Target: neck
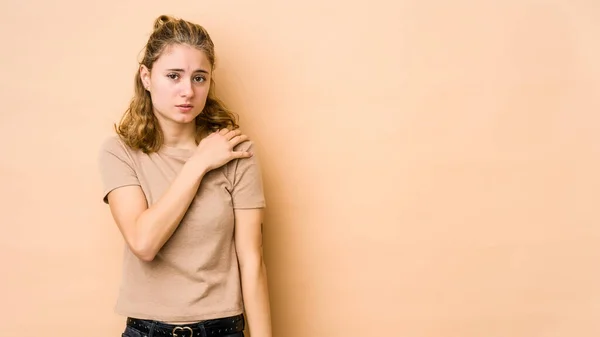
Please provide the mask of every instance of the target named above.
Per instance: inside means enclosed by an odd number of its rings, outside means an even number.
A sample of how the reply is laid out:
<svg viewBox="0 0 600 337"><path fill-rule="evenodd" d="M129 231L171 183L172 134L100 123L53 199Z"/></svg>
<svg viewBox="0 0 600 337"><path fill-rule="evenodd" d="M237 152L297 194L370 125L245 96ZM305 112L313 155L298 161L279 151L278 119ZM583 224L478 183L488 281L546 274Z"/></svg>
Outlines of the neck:
<svg viewBox="0 0 600 337"><path fill-rule="evenodd" d="M160 126L163 133L163 137L164 139L163 143L165 146L177 148L192 149L196 148L196 127L195 122L185 124L181 124L172 122L163 121L159 121Z"/></svg>

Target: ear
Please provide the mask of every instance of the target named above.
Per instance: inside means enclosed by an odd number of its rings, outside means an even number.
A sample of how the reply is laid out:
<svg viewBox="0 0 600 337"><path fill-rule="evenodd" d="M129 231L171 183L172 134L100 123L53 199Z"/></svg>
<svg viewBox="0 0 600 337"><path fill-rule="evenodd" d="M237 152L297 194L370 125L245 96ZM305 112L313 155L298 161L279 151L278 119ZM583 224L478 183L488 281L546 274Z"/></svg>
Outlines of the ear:
<svg viewBox="0 0 600 337"><path fill-rule="evenodd" d="M145 65L141 65L139 69L140 77L141 80L143 84L144 88L146 88L146 90L149 90L151 81L150 80L150 71Z"/></svg>

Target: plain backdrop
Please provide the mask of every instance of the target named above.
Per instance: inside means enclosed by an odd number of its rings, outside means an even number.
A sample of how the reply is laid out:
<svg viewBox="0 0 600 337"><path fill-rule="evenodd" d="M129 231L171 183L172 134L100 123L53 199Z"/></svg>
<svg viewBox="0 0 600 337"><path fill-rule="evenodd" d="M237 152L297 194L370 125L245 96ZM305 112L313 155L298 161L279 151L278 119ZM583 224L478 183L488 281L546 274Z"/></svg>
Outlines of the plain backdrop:
<svg viewBox="0 0 600 337"><path fill-rule="evenodd" d="M125 319L112 313L119 284L123 242L102 199L96 162L98 146L119 119L131 97L136 64L158 14L170 14L205 25L215 42L217 53L217 91L240 116L242 129L255 141L260 151L268 206L264 232L275 337L403 336L408 337L588 337L600 335L600 156L600 3L595 0L454 0L344 1L322 0L282 1L57 1L11 0L1 2L0 161L0 266L0 336L89 337L120 336Z"/></svg>

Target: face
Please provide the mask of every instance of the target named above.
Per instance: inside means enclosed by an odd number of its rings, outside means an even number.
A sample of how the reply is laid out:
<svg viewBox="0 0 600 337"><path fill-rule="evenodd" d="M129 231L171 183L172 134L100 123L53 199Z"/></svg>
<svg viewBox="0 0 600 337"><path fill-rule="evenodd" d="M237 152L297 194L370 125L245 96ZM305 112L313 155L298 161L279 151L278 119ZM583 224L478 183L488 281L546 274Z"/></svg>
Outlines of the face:
<svg viewBox="0 0 600 337"><path fill-rule="evenodd" d="M170 122L180 124L194 123L195 118L201 113L205 105L210 86L211 65L204 52L190 46L182 45L174 45L165 49L162 54L154 63L150 72L144 65L140 69L140 75L145 87L150 93L155 114L160 122Z"/></svg>

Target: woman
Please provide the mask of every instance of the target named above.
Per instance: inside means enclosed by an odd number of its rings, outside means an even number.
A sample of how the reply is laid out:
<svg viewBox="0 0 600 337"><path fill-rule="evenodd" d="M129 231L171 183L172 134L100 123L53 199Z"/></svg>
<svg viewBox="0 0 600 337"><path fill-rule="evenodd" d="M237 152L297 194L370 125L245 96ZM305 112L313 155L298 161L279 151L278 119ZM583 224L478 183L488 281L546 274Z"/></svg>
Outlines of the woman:
<svg viewBox="0 0 600 337"><path fill-rule="evenodd" d="M252 337L271 337L270 310L265 267L262 256L262 210L265 206L259 163L252 142L239 131L234 116L214 94L213 72L215 64L214 45L205 29L197 24L162 15L156 21L135 79L135 95L116 129L117 134L108 138L101 147L99 164L104 187L103 201L109 205L111 213L125 241L123 276L115 311L128 318L123 336L133 337L243 336L246 316Z"/></svg>

